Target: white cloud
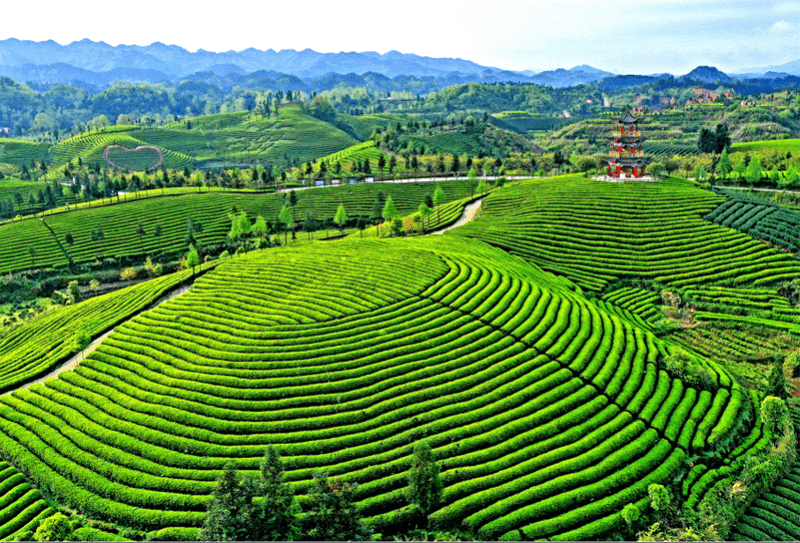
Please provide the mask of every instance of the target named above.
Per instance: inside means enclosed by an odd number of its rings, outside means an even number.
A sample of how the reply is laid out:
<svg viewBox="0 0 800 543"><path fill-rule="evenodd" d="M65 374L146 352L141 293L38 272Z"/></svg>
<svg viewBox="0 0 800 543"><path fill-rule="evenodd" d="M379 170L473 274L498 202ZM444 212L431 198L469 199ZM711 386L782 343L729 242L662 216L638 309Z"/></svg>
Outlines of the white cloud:
<svg viewBox="0 0 800 543"><path fill-rule="evenodd" d="M773 23L774 24L768 29L772 32L781 34L795 31L797 25L784 20Z"/></svg>

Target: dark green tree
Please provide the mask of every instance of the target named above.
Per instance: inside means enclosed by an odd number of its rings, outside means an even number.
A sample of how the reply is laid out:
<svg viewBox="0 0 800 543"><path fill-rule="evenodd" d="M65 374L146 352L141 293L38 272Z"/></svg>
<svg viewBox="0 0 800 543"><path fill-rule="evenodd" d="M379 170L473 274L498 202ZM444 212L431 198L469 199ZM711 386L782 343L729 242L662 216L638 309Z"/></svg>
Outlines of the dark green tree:
<svg viewBox="0 0 800 543"><path fill-rule="evenodd" d="M697 144L698 150L702 153L713 153L716 149L716 139L714 133L710 130L706 128L702 128L699 134Z"/></svg>
<svg viewBox="0 0 800 543"><path fill-rule="evenodd" d="M248 540L250 533L253 514L253 499L256 490L253 480L241 476L233 463L227 463L219 477L211 499L207 505L208 509L200 535L200 540L217 541L227 541Z"/></svg>
<svg viewBox="0 0 800 543"><path fill-rule="evenodd" d="M714 137L715 141L715 153L719 154L731 147L731 139L727 123L721 123L716 126Z"/></svg>
<svg viewBox="0 0 800 543"><path fill-rule="evenodd" d="M316 472L314 476L314 481L309 498L310 507L304 520L304 530L303 539L314 541L357 541L368 540L370 536L370 531L361 519L353 501L353 494L356 487L337 478L330 480L325 472Z"/></svg>
<svg viewBox="0 0 800 543"><path fill-rule="evenodd" d="M460 160L458 156L459 155L454 155L453 158L451 165L451 170L453 173L457 173L460 169Z"/></svg>
<svg viewBox="0 0 800 543"><path fill-rule="evenodd" d="M408 473L408 485L405 491L405 496L408 502L415 506L427 525L427 518L436 508L442 500L443 492L443 486L439 472L439 467L432 452L430 445L426 442L420 442L415 445L413 452L411 469Z"/></svg>
<svg viewBox="0 0 800 543"><path fill-rule="evenodd" d="M371 220L376 223L381 221L382 216L382 212L385 201L385 196L382 191L377 193L372 212L371 216Z"/></svg>
<svg viewBox="0 0 800 543"><path fill-rule="evenodd" d="M300 508L296 501L292 487L284 481L284 466L277 450L269 445L260 465L260 481L258 494L261 498L260 502L254 507L250 540L271 541L290 541L297 540L301 533L301 524L299 518Z"/></svg>
<svg viewBox="0 0 800 543"><path fill-rule="evenodd" d="M788 396L786 388L786 380L784 372L783 358L776 358L770 366L767 376L767 380L766 395L777 397L785 400Z"/></svg>

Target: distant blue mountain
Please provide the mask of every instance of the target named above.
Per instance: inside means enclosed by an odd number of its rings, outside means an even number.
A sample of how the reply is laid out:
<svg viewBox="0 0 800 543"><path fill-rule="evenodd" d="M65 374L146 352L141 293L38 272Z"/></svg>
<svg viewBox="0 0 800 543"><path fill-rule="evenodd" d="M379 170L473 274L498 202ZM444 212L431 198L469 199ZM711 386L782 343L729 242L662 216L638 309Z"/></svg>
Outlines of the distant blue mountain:
<svg viewBox="0 0 800 543"><path fill-rule="evenodd" d="M325 78L331 75L353 75L378 74L386 78L413 77L424 80L430 78L454 83L477 82L487 83L504 82L531 83L561 87L593 82L613 74L585 65L536 73L504 70L457 58L436 58L390 51L384 54L373 52L320 53L312 50L260 50L252 48L219 53L202 50L191 52L181 47L157 42L146 46L130 45L115 46L86 39L61 46L54 41L36 42L11 38L0 41L0 75L39 84L69 83L86 88L102 88L117 80L126 80L135 82L194 81L208 77L223 84L235 82L239 78L264 79L264 73L270 74L267 79L276 80L286 76L307 82Z"/></svg>

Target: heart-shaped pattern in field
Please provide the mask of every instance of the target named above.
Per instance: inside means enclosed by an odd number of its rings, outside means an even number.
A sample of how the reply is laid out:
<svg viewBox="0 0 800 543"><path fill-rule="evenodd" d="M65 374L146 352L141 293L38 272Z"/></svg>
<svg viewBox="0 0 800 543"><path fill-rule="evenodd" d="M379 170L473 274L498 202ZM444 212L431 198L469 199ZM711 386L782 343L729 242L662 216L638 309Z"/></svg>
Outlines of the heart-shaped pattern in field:
<svg viewBox="0 0 800 543"><path fill-rule="evenodd" d="M124 169L132 172L137 171L141 172L150 170L156 168L163 163L164 158L163 153L158 147L150 145L142 145L132 149L119 145L114 144L106 147L103 153L103 158L112 166L119 169Z"/></svg>

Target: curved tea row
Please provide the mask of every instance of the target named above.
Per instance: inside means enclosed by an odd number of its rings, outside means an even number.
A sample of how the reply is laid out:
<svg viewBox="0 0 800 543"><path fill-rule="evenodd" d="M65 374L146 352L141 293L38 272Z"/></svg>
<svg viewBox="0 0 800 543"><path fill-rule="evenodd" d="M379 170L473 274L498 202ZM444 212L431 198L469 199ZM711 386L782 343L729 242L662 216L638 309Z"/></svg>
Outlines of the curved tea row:
<svg viewBox="0 0 800 543"><path fill-rule="evenodd" d="M610 186L607 182L588 180L578 175L523 183L487 197L481 217L458 232L495 245L538 265L544 269L567 277L584 288L598 291L611 282L622 277L637 276L678 287L702 284L772 284L796 277L800 271L800 264L790 255L771 248L739 232L707 222L702 218L725 201L722 196L698 188L688 181L673 180L657 183L621 183Z"/></svg>
<svg viewBox="0 0 800 543"><path fill-rule="evenodd" d="M287 464L287 477L302 495L318 469L360 484L355 495L361 512L384 534L405 527L413 515L402 494L414 444L426 439L443 469L444 501L430 519L435 527L466 527L484 538L532 538L595 539L621 523L619 512L626 503L644 503L650 482L667 482L681 472L688 455L718 447L733 428L746 400L725 372L717 372L714 390L693 390L658 367L666 348L654 337L573 294L566 283L494 248L465 239L404 241L356 240L268 251L223 264L199 279L188 293L122 325L76 369L44 384L0 399L0 449L66 505L125 525L141 527L199 526L217 474L229 460L246 470L255 470L267 444L277 446Z"/></svg>
<svg viewBox="0 0 800 543"><path fill-rule="evenodd" d="M174 255L186 252L187 222L189 218L203 226L203 231L195 234L202 245L223 244L230 229L229 215L233 209L247 212L252 221L260 214L275 225L284 202L284 194L268 193L216 191L150 198L75 210L46 217L46 226L39 218L0 224L0 273L50 266L64 266L68 264L67 254L78 264L105 258L137 257L160 252ZM410 214L436 189L433 183L365 184L299 191L295 215L296 222L301 222L309 211L318 222L333 217L340 203L345 204L348 215L352 217L372 215L378 193L391 196L400 214ZM442 183L446 201L460 200L471 195L471 182L465 179ZM103 228L104 236L100 240L91 233ZM67 233L73 237L73 245L66 244ZM144 236L137 235L140 222L144 230ZM35 252L34 257L29 253L32 246Z"/></svg>

